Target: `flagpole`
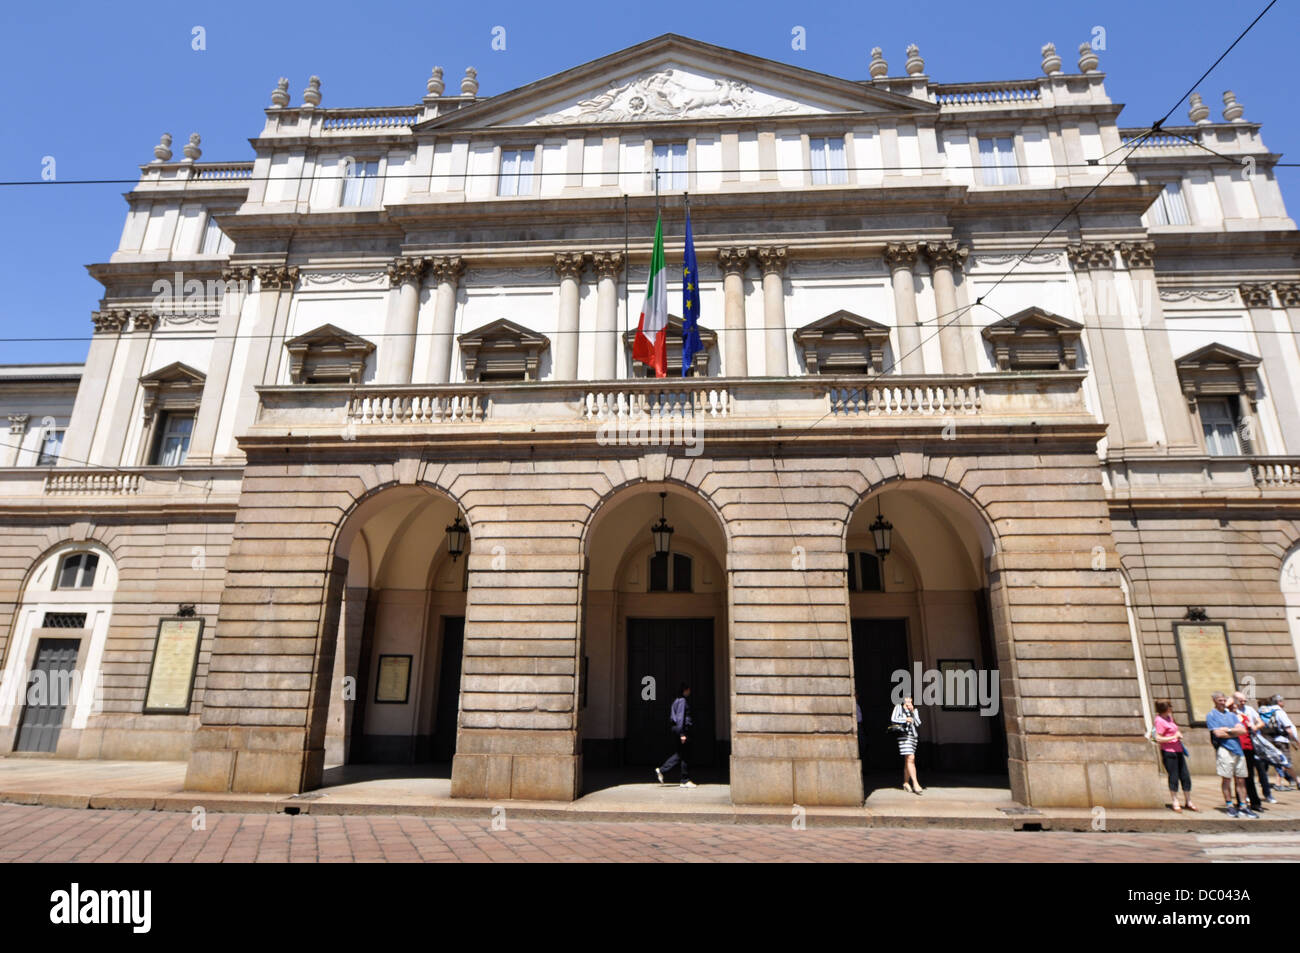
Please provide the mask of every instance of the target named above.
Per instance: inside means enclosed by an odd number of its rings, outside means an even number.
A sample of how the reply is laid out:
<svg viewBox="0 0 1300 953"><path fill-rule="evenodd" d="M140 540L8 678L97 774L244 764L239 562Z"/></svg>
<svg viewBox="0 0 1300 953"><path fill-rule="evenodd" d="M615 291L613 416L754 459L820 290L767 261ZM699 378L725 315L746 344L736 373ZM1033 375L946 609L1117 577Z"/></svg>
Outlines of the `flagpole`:
<svg viewBox="0 0 1300 953"><path fill-rule="evenodd" d="M624 197L625 225L625 239L624 272L623 279L625 291L624 324L622 329L624 333L629 329L630 321L630 243L629 220L629 198L626 193ZM628 366L628 376L631 376L632 367Z"/></svg>

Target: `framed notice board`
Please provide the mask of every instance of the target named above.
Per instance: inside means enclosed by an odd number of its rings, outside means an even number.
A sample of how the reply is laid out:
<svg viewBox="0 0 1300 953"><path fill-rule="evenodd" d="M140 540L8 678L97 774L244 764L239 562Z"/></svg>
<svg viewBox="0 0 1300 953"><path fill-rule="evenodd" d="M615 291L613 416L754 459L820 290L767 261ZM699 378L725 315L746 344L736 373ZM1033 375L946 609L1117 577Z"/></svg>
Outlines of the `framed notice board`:
<svg viewBox="0 0 1300 953"><path fill-rule="evenodd" d="M143 714L188 714L194 685L204 620L193 616L160 617L143 709Z"/></svg>
<svg viewBox="0 0 1300 953"><path fill-rule="evenodd" d="M410 678L413 656L408 654L380 654L379 659L378 672L374 699L377 704L406 704L409 699Z"/></svg>
<svg viewBox="0 0 1300 953"><path fill-rule="evenodd" d="M1180 622L1173 623L1174 636L1180 664L1190 720L1193 725L1204 726L1207 713L1214 708L1210 695L1217 690L1229 696L1238 687L1225 624L1214 622Z"/></svg>

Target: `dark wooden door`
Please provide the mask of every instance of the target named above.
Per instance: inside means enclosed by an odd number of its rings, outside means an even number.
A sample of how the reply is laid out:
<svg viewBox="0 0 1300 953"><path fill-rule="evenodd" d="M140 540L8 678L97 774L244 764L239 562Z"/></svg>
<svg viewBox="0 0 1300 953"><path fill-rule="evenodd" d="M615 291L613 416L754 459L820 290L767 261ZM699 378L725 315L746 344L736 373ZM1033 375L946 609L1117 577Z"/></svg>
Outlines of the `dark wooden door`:
<svg viewBox="0 0 1300 953"><path fill-rule="evenodd" d="M41 639L38 643L34 665L28 681L28 693L19 726L14 751L55 752L73 684L73 678L80 641L75 639Z"/></svg>
<svg viewBox="0 0 1300 953"><path fill-rule="evenodd" d="M458 708L463 650L464 617L443 617L443 640L439 666L438 687L431 753L433 762L450 762L455 752Z"/></svg>
<svg viewBox="0 0 1300 953"><path fill-rule="evenodd" d="M912 667L908 645L906 619L853 619L852 626L854 665L854 685L859 694L863 717L860 729L865 749L864 760L869 770L897 768L898 756L896 739L886 731L894 704L890 697L893 689L892 674L899 669L911 671Z"/></svg>
<svg viewBox="0 0 1300 953"><path fill-rule="evenodd" d="M713 619L628 619L627 624L628 639L627 726L624 750L624 762L633 765L658 765L671 753L670 708L682 681L691 686L690 706L694 729L692 735L692 765L710 766L716 758ZM648 698L646 677L653 678L654 698Z"/></svg>

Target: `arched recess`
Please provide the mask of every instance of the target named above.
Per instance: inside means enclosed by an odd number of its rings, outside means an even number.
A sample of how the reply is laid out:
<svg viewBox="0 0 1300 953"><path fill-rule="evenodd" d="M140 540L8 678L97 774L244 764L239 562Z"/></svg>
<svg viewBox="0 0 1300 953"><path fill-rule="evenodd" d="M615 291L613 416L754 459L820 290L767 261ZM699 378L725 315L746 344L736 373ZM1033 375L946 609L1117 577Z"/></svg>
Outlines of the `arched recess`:
<svg viewBox="0 0 1300 953"><path fill-rule="evenodd" d="M872 488L854 508L845 526L845 554L876 552L871 527L879 515L892 525L891 548L880 569L880 588L871 592L869 574L860 575L857 592L851 572L849 597L854 681L863 715L860 749L868 776L882 772L888 779L879 782L897 785L897 742L883 730L893 706L896 683L908 686L923 715L918 767L954 776L973 773L1003 776L1008 770L1004 703L1010 688L998 646L1006 641L992 611L990 564L997 542L991 525L974 502L960 492L935 480L894 480ZM906 684L894 673L906 671Z"/></svg>
<svg viewBox="0 0 1300 953"><path fill-rule="evenodd" d="M423 484L380 487L358 502L340 524L334 545L335 571L326 597L330 602L326 635L334 644L322 647L317 677L328 676L330 684L324 724L312 728L323 733L326 767L360 763L417 765L432 776L448 776L455 747L463 657L463 632L466 597L468 536L461 556L451 557L446 529L461 513L458 503L442 490Z"/></svg>
<svg viewBox="0 0 1300 953"><path fill-rule="evenodd" d="M693 778L719 782L726 779L732 722L731 651L727 610L726 529L712 504L693 488L666 481L627 484L603 498L584 531L583 629L579 686L579 734L583 755L584 782L588 790L627 779L646 780L671 751L667 712L681 681L692 682L692 708L695 727ZM673 529L669 559L652 565L655 547L649 528L660 519L661 495L666 519Z"/></svg>
<svg viewBox="0 0 1300 953"><path fill-rule="evenodd" d="M43 751L76 758L92 715L103 710L102 664L118 581L117 565L108 546L96 540L66 540L55 545L37 559L25 583L5 653L3 673L0 677L0 753L16 750ZM33 678L40 679L49 693L50 705L31 705Z"/></svg>

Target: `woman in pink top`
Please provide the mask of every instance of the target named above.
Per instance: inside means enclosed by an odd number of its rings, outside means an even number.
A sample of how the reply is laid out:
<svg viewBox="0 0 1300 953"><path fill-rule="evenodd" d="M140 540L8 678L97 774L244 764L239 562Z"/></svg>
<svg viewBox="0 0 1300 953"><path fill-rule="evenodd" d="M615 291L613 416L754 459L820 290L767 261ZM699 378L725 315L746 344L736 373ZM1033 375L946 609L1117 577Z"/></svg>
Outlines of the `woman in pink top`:
<svg viewBox="0 0 1300 953"><path fill-rule="evenodd" d="M1154 733L1161 750L1162 759L1167 772L1173 810L1180 813L1183 808L1179 804L1177 795L1180 783L1183 791L1185 808L1196 813L1199 809L1190 801L1191 779L1181 732L1174 721L1170 701L1162 700L1156 703L1156 716L1154 722Z"/></svg>

